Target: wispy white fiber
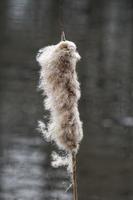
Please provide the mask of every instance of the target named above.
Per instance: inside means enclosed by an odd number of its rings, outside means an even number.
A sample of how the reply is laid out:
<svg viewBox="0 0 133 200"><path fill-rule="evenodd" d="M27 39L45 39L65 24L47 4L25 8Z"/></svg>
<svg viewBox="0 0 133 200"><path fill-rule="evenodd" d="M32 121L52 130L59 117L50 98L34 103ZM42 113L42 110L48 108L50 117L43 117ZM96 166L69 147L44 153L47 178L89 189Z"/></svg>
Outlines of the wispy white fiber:
<svg viewBox="0 0 133 200"><path fill-rule="evenodd" d="M54 151L53 151L51 156L52 158L52 162L51 163L54 168L57 168L63 166L67 167L68 170L71 174L72 172L72 158L71 154L67 153L69 154L64 155L64 156L59 154Z"/></svg>

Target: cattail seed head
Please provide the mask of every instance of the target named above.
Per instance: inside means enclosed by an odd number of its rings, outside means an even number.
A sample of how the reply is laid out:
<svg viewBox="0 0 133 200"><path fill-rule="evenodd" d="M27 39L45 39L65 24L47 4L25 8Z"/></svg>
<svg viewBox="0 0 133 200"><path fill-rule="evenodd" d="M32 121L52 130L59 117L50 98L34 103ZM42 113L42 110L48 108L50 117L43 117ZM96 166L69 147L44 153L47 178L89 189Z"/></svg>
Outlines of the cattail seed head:
<svg viewBox="0 0 133 200"><path fill-rule="evenodd" d="M49 123L47 127L47 131L42 128L43 124L41 121L40 128L44 135L48 135L48 139L49 138L56 143L59 148L65 150L69 152L75 151L75 153L78 149L83 136L82 127L82 123L80 120L78 109L78 101L80 97L80 87L77 76L76 69L76 65L77 61L81 58L77 50L76 46L73 42L65 40L58 43L59 44L49 46L44 48L40 50L36 57L41 67L40 74L40 81L39 88L43 91L43 95L46 96L44 105L46 109L50 110L51 117ZM47 138L47 136L44 137Z"/></svg>

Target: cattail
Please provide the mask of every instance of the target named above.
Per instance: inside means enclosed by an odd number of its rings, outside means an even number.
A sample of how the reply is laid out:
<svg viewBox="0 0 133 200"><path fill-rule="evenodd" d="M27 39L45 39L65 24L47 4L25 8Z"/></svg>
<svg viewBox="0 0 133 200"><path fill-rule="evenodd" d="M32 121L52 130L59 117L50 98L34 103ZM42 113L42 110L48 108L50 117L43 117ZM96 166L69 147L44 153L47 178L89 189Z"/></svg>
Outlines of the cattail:
<svg viewBox="0 0 133 200"><path fill-rule="evenodd" d="M50 111L50 118L49 122L46 126L43 122L39 121L39 127L44 136L47 141L54 141L57 145L59 149L66 151L67 155L66 157L59 158L59 156L54 153L53 156L53 165L56 167L63 165L67 165L69 170L72 171L72 153L77 153L81 140L83 136L82 126L82 122L80 120L78 109L78 101L80 97L80 86L77 77L76 68L76 64L79 59L80 61L80 55L76 50L76 46L73 42L65 40L60 42L56 45L52 45L44 48L40 50L37 56L37 60L41 66L40 75L40 80L39 87L43 92L44 97L45 95L44 105L46 109Z"/></svg>

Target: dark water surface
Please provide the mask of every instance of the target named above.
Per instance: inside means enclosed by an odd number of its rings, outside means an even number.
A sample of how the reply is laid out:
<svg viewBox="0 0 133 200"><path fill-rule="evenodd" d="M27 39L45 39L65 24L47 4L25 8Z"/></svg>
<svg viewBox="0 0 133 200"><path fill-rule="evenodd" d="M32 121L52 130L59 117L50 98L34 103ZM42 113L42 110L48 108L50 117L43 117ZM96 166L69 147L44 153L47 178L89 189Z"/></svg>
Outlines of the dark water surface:
<svg viewBox="0 0 133 200"><path fill-rule="evenodd" d="M39 68L35 60L35 56L38 49L49 44L54 44L58 42L60 38L60 32L59 19L63 13L64 26L68 39L76 42L79 51L82 57L82 61L78 65L79 78L81 83L82 95L79 107L82 119L84 123L84 139L82 143L78 157L78 178L79 200L133 200L133 1L131 0L82 0L67 0L63 1L41 0L0 0L0 93L0 196L0 200L67 200L72 199L71 190L66 193L65 191L69 184L66 171L63 169L52 169L50 166L50 154L53 148L48 144L46 144L36 130L37 124L37 120L42 119L44 114L41 94L37 92L37 87L39 76Z"/></svg>

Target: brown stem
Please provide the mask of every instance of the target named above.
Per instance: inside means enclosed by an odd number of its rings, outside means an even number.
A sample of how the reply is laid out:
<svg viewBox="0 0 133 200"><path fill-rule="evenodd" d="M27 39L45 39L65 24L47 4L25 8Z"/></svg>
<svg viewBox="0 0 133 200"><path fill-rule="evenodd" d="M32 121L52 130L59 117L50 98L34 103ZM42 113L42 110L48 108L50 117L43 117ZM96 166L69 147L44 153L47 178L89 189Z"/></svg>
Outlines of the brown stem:
<svg viewBox="0 0 133 200"><path fill-rule="evenodd" d="M72 153L72 158L73 172L72 177L73 181L72 179L73 183L73 200L78 200L78 196L77 185L77 178L76 165L76 154L74 153Z"/></svg>
<svg viewBox="0 0 133 200"><path fill-rule="evenodd" d="M62 31L61 36L61 41L65 41L66 39L64 31Z"/></svg>

